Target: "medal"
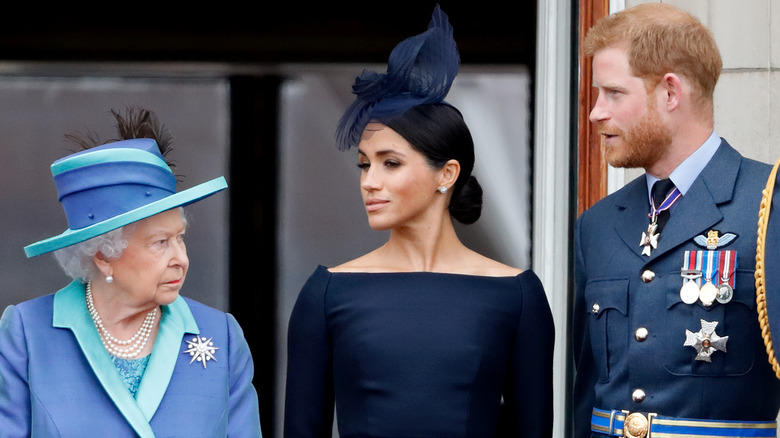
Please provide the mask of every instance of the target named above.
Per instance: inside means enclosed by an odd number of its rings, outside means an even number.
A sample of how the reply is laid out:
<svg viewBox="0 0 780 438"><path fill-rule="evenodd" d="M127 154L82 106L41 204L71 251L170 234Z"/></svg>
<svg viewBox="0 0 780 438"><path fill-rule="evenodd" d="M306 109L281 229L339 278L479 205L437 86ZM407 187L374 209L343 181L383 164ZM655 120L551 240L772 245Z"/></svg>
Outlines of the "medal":
<svg viewBox="0 0 780 438"><path fill-rule="evenodd" d="M700 267L700 259L697 260L697 255L698 251L685 251L683 268L681 271L681 275L683 278L683 284L680 290L680 297L683 302L687 304L693 304L699 299L699 286L698 282L702 275Z"/></svg>
<svg viewBox="0 0 780 438"><path fill-rule="evenodd" d="M707 307L711 306L716 299L718 294L718 289L711 281L707 281L701 288L699 292L699 298L703 304L703 305Z"/></svg>
<svg viewBox="0 0 780 438"><path fill-rule="evenodd" d="M706 266L704 270L705 272L704 278L705 282L701 287L699 294L699 298L704 305L708 307L716 300L718 293L718 289L712 282L714 276L717 271L717 251L710 251L712 250L706 252Z"/></svg>
<svg viewBox="0 0 780 438"><path fill-rule="evenodd" d="M702 247L707 248L707 265L705 281L700 290L700 298L705 307L713 304L710 300L714 294L714 300L722 304L727 304L732 300L734 293L736 265L736 251L730 250L723 250L713 251L730 243L738 237L735 233L725 233L721 236L717 230L709 230L707 234L694 237L694 242Z"/></svg>
<svg viewBox="0 0 780 438"><path fill-rule="evenodd" d="M657 225L655 221L656 219L655 214L652 221L648 226L647 231L642 233L642 236L640 242L640 246L644 246L642 251L642 255L650 256L651 249L656 249L658 244L660 233L656 234Z"/></svg>
<svg viewBox="0 0 780 438"><path fill-rule="evenodd" d="M683 346L692 346L697 352L696 360L700 361L711 362L711 355L716 351L726 352L726 345L728 340L728 336L721 337L715 333L715 329L718 324L718 321L708 322L701 318L701 329L695 333L686 329L686 340Z"/></svg>
<svg viewBox="0 0 780 438"><path fill-rule="evenodd" d="M721 283L718 287L717 301L722 304L727 304L733 297L733 288L736 260L734 251L720 251L720 259L721 273L720 277Z"/></svg>
<svg viewBox="0 0 780 438"><path fill-rule="evenodd" d="M650 200L651 212L649 213L650 223L646 231L642 232L642 234L639 245L643 247L641 255L650 256L652 250L657 248L660 236L660 232L656 232L658 227L657 220L658 214L663 211L668 210L682 195L680 191L675 187L667 196L661 204L661 205L656 208L651 197Z"/></svg>
<svg viewBox="0 0 780 438"><path fill-rule="evenodd" d="M694 304L699 298L700 294L700 290L695 280L691 279L686 281L680 291L680 296L682 301L687 304Z"/></svg>
<svg viewBox="0 0 780 438"><path fill-rule="evenodd" d="M718 286L718 290L716 300L722 304L726 304L732 300L733 294L733 288L727 283L723 283Z"/></svg>

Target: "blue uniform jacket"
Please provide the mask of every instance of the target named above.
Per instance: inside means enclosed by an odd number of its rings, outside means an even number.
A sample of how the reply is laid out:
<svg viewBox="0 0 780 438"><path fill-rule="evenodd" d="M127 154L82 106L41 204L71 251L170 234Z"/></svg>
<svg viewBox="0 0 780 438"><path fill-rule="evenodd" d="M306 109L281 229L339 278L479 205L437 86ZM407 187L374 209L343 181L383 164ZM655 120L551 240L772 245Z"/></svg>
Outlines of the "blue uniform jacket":
<svg viewBox="0 0 780 438"><path fill-rule="evenodd" d="M754 272L758 213L761 194L771 167L743 157L724 140L713 157L684 196L679 200L661 235L658 246L649 257L641 254L640 239L648 224L649 205L645 177L640 177L593 206L578 219L575 232L575 300L573 314L573 342L576 370L573 404L575 437L590 437L591 409L623 410L686 418L745 421L774 421L780 406L780 381L774 375L768 362L757 318ZM737 234L737 238L721 249L737 251L737 269L734 296L731 302L707 307L701 303L685 304L680 297L684 251L705 250L693 242L694 237L707 234L709 230ZM692 346L684 346L687 331L699 332L702 320L718 322L715 332L720 336L728 336L727 352L715 351L710 362L695 360L697 353ZM632 395L637 388L647 394L642 401L635 401ZM645 270L655 274L651 281L642 281ZM647 330L646 338L636 335L639 328Z"/></svg>
<svg viewBox="0 0 780 438"><path fill-rule="evenodd" d="M248 347L238 323L231 315L182 297L162 309L160 326L154 348L135 400L126 388L104 347L85 306L83 283L75 281L59 292L41 297L7 308L0 321L0 435L4 438L29 437L79 437L100 436L123 437L261 437L257 395L252 383L253 365ZM207 361L205 366L184 352L195 335L210 338L215 346L214 360Z"/></svg>

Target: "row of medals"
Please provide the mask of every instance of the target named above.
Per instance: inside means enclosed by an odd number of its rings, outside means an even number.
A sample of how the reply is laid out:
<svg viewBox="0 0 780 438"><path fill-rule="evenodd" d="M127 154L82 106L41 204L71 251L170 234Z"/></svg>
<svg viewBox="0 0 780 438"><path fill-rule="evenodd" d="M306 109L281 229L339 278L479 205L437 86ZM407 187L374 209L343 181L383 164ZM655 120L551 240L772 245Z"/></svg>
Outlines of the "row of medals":
<svg viewBox="0 0 780 438"><path fill-rule="evenodd" d="M722 304L726 304L730 302L733 296L733 289L729 284L729 277L720 276L721 284L717 286L713 283L712 278L707 278L703 285L699 286L698 279L702 277L702 271L694 269L683 269L680 274L684 279L680 292L680 296L682 301L687 304L693 304L700 300L703 305L708 307L716 301ZM717 272L712 276L717 278Z"/></svg>

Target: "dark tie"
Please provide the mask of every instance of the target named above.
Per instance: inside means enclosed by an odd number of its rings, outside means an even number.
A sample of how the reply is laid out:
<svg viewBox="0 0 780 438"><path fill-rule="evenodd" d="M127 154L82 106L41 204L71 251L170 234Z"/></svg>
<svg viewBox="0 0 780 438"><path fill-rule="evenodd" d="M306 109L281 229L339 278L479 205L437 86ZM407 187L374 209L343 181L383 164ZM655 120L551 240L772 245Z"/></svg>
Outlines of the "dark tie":
<svg viewBox="0 0 780 438"><path fill-rule="evenodd" d="M673 182L669 178L656 181L652 187L651 192L652 197L655 208L658 209L668 195L674 188ZM657 216L657 227L656 232L660 233L668 219L670 215L668 208L666 210L659 212Z"/></svg>

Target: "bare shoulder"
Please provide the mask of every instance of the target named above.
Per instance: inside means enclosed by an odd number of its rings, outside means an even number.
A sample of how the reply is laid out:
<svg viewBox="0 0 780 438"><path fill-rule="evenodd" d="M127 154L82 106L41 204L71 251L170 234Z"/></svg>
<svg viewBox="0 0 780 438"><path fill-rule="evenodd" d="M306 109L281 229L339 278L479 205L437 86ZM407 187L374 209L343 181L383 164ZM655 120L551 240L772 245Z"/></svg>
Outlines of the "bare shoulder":
<svg viewBox="0 0 780 438"><path fill-rule="evenodd" d="M485 276L502 277L507 276L516 276L522 273L523 270L503 263L472 251L470 255L464 258L464 261L469 274Z"/></svg>
<svg viewBox="0 0 780 438"><path fill-rule="evenodd" d="M482 255L469 249L463 248L463 250L455 252L442 263L432 270L436 272L493 277L512 277L521 274L523 270L505 264ZM412 269L409 264L395 259L382 252L382 248L379 248L362 256L339 265L328 269L332 273L375 273L398 272L407 272Z"/></svg>
<svg viewBox="0 0 780 438"><path fill-rule="evenodd" d="M492 276L516 276L522 273L524 271L522 269L507 265L497 261L491 259L487 259L485 266L483 268L485 272L483 275Z"/></svg>
<svg viewBox="0 0 780 438"><path fill-rule="evenodd" d="M381 272L388 271L386 267L382 266L381 262L381 258L377 256L376 251L373 251L357 258L328 269L331 273L348 272Z"/></svg>

